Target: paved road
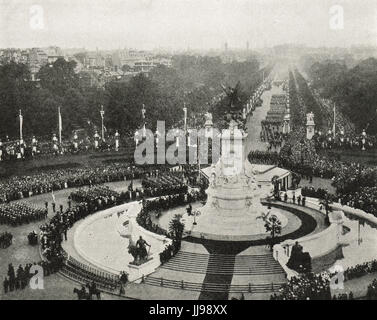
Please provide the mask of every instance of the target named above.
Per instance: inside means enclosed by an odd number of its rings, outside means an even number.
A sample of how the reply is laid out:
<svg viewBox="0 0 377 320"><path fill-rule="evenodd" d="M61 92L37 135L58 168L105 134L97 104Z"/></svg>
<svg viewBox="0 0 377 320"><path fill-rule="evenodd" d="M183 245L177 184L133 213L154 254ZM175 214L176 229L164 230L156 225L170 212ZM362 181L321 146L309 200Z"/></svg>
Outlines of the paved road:
<svg viewBox="0 0 377 320"><path fill-rule="evenodd" d="M6 225L0 225L0 233L6 231L11 232L14 238L11 246L5 249L0 249L0 279L1 283L7 272L8 264L12 263L16 270L19 264L31 263L40 261L38 246L29 246L27 240L27 235L33 230L38 232L40 225L47 222L53 215L50 203L48 218L43 221L34 222L29 224L13 227ZM45 278L45 290L33 290L29 289L15 291L6 295L3 294L2 288L0 288L0 300L12 299L13 300L28 300L32 299L41 300L77 299L73 294L73 288L78 287L78 284L72 282L64 279L57 275L53 275ZM44 194L20 200L18 201L32 203L40 207L44 207L45 200L51 203L52 199L51 194ZM61 203L66 209L68 195L76 188L55 191L57 209ZM128 187L130 181L119 181L105 184L111 188L118 191L122 191ZM118 298L111 295L104 294L102 299L115 299ZM139 180L134 180L134 186L138 187L141 184Z"/></svg>
<svg viewBox="0 0 377 320"><path fill-rule="evenodd" d="M246 150L247 154L251 151L259 150L260 151L267 151L268 143L260 141L260 133L262 129L261 121L265 120L268 111L270 108L270 104L272 95L278 94L282 94L284 93L281 87L278 87L273 85L271 90L264 92L261 97L263 101L262 106L256 108L252 116L248 118L247 125L248 134Z"/></svg>

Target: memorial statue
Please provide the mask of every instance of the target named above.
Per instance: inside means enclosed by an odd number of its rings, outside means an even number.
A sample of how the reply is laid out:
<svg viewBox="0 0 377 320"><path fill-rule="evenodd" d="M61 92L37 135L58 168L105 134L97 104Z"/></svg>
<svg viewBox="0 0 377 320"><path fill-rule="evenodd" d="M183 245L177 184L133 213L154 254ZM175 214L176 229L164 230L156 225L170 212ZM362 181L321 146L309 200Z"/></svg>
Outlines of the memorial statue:
<svg viewBox="0 0 377 320"><path fill-rule="evenodd" d="M132 255L134 259L133 263L137 263L139 262L140 264L144 262L148 259L148 252L145 246L152 247L140 236L135 245L130 238L128 252Z"/></svg>
<svg viewBox="0 0 377 320"><path fill-rule="evenodd" d="M228 106L229 108L227 113L230 115L233 120L236 120L236 113L238 112L236 109L236 105L239 101L240 102L239 94L240 88L240 82L238 82L234 88L233 86L233 88L229 86L227 87L223 85L221 85L224 91L228 98L229 102Z"/></svg>
<svg viewBox="0 0 377 320"><path fill-rule="evenodd" d="M205 120L206 123L211 123L211 125L213 121L213 117L211 113L210 112L206 112L205 114L205 118L206 122Z"/></svg>
<svg viewBox="0 0 377 320"><path fill-rule="evenodd" d="M146 246L151 247L142 237L141 235L136 243L136 246L139 250L139 254L140 260L146 260L148 256L148 253L146 249Z"/></svg>
<svg viewBox="0 0 377 320"><path fill-rule="evenodd" d="M313 112L311 112L307 114L307 123L311 123L314 122L314 116Z"/></svg>

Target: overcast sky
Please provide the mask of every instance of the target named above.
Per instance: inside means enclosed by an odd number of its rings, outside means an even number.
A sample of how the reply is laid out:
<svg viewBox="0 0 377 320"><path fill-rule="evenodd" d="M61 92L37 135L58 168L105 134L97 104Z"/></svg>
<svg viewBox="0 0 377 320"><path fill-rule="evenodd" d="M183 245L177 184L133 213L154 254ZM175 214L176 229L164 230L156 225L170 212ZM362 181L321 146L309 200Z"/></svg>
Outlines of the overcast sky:
<svg viewBox="0 0 377 320"><path fill-rule="evenodd" d="M0 47L39 47L53 45L64 47L79 47L108 49L129 47L143 49L152 49L160 46L175 49L193 48L206 49L223 47L224 43L228 42L229 47L245 47L248 40L251 47L272 46L278 44L295 42L315 46L347 46L357 44L377 45L377 0L199 0L16 0L0 0ZM330 7L334 5L341 5L344 9L344 30L331 30L329 26ZM29 9L34 5L40 5L43 10L43 28L35 27L38 12Z"/></svg>

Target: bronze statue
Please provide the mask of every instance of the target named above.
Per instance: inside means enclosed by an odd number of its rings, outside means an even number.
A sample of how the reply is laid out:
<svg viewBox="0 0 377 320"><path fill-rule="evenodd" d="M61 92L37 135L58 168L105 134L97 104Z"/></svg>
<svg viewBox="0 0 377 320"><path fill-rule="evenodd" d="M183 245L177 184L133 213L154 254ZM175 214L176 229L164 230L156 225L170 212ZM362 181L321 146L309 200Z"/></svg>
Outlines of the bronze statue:
<svg viewBox="0 0 377 320"><path fill-rule="evenodd" d="M231 117L231 118L235 120L235 114L239 112L236 109L236 105L239 101L240 102L239 94L240 90L240 82L238 82L234 88L233 86L233 88L229 86L227 88L226 86L222 84L221 86L229 100L229 108L228 113Z"/></svg>

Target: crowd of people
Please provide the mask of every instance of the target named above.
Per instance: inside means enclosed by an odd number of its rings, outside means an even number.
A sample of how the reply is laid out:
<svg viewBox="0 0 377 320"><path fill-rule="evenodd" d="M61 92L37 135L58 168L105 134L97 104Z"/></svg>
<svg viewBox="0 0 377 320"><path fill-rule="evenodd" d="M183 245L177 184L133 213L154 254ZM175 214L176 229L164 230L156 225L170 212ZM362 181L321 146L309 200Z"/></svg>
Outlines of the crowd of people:
<svg viewBox="0 0 377 320"><path fill-rule="evenodd" d="M167 231L163 229L155 222L155 218L159 217L162 211L163 211L185 205L192 202L201 201L205 199L205 193L200 191L192 190L189 192L160 197L155 199L143 201L143 207L137 217L137 223L145 229L155 233L160 234L167 235Z"/></svg>
<svg viewBox="0 0 377 320"><path fill-rule="evenodd" d="M358 264L352 267L347 268L344 272L343 274L345 279L345 281L355 279L371 273L375 273L377 270L377 260L373 260L373 261L366 262L362 264Z"/></svg>
<svg viewBox="0 0 377 320"><path fill-rule="evenodd" d="M12 244L13 236L11 233L7 232L4 232L0 234L0 248L4 248L3 249L8 247Z"/></svg>
<svg viewBox="0 0 377 320"><path fill-rule="evenodd" d="M266 119L262 121L262 129L260 135L261 141L268 142L268 151L275 150L281 147L284 141L287 136L287 134L282 131L284 124L284 117L287 111L287 98L286 94L275 94L271 96L270 105L270 110L267 112Z"/></svg>
<svg viewBox="0 0 377 320"><path fill-rule="evenodd" d="M95 212L98 209L103 209L114 205L118 203L121 197L121 194L113 190L106 186L95 186L93 187L84 187L76 190L70 194L71 199L77 203L81 203L85 202L89 204L96 204Z"/></svg>
<svg viewBox="0 0 377 320"><path fill-rule="evenodd" d="M269 125L265 124L263 132L261 132L261 141L266 142L268 142L268 146L267 149L270 153L271 150L278 150L282 147L283 143L286 138L286 134L283 133L278 131L274 131Z"/></svg>
<svg viewBox="0 0 377 320"><path fill-rule="evenodd" d="M14 161L20 159L31 159L36 157L41 158L47 158L64 154L75 154L93 152L99 152L115 150L127 151L131 154L133 154L135 143L132 135L127 134L124 138L119 135L106 136L105 142L101 138L97 133L91 137L87 136L86 137L74 135L71 140L63 140L60 145L58 138L55 134L51 137L29 137L28 139L18 140L10 140L8 136L4 139L0 140L0 161Z"/></svg>
<svg viewBox="0 0 377 320"><path fill-rule="evenodd" d="M367 300L377 300L377 279L374 279L370 285L368 286L367 291Z"/></svg>
<svg viewBox="0 0 377 320"><path fill-rule="evenodd" d="M54 261L57 265L61 265L64 260L61 249L62 240L67 240L67 231L73 226L75 222L95 212L98 204L94 201L92 202L81 202L64 211L57 212L51 219L51 220L40 227L40 231L39 238L43 255L50 261Z"/></svg>
<svg viewBox="0 0 377 320"><path fill-rule="evenodd" d="M314 275L313 273L303 274L299 277L293 277L280 289L279 293L271 295L271 300L331 300L330 282L330 278L329 274L324 272L324 273Z"/></svg>
<svg viewBox="0 0 377 320"><path fill-rule="evenodd" d="M258 164L275 165L279 163L280 161L280 157L278 152L270 152L262 151L254 150L256 151L251 151L248 156L249 161L252 163Z"/></svg>
<svg viewBox="0 0 377 320"><path fill-rule="evenodd" d="M37 275L45 277L57 272L59 269L55 263L50 261L41 261L37 263L29 263L24 266L19 265L16 271L13 265L9 263L7 274L4 278L3 283L3 289L5 294L12 291L25 289L28 285L32 277L38 274L39 267L41 267L43 271L43 275Z"/></svg>
<svg viewBox="0 0 377 320"><path fill-rule="evenodd" d="M376 144L376 137L368 135L363 132L359 134L344 133L344 131L336 132L335 138L332 131L325 133L320 132L322 131L317 131L313 137L316 144L316 149L331 150L367 150L375 148Z"/></svg>
<svg viewBox="0 0 377 320"><path fill-rule="evenodd" d="M122 195L131 193L132 188L132 184L130 190L122 193L118 193L107 187L99 186L88 188L83 188L76 191L71 194L71 198L79 203L68 207L65 211L58 211L49 222L41 226L41 231L39 236L43 255L50 261L60 266L64 259L62 254L61 245L63 240L67 240L67 231L73 226L75 222L97 211L119 204L129 201L130 200ZM172 195L149 201L143 199L143 203L146 209L143 211L151 210L157 206L164 207L168 204L171 206L177 205L186 198L191 199L196 196L195 192L185 195ZM139 197L143 197L142 193Z"/></svg>
<svg viewBox="0 0 377 320"><path fill-rule="evenodd" d="M38 221L46 219L48 213L47 209L37 207L29 204L21 203L10 203L6 204L0 204L0 224L7 224L13 226L18 226L23 224L27 224L31 222Z"/></svg>
<svg viewBox="0 0 377 320"><path fill-rule="evenodd" d="M332 300L354 300L354 296L352 291L351 290L348 294L346 293L339 293L338 295L334 295L332 298Z"/></svg>
<svg viewBox="0 0 377 320"><path fill-rule="evenodd" d="M324 199L331 196L326 189L320 188L315 189L315 188L311 186L309 187L303 187L301 190L301 195L303 196L321 199Z"/></svg>
<svg viewBox="0 0 377 320"><path fill-rule="evenodd" d="M145 178L142 180L142 184L143 188L151 188L149 189L164 187L180 185L184 184L182 183L182 178L181 178L176 175L172 173L165 173L167 174L162 174L156 177L149 177Z"/></svg>
<svg viewBox="0 0 377 320"><path fill-rule="evenodd" d="M331 299L330 282L331 277L335 275L327 272L323 272L319 274L308 273L302 274L298 277L291 278L280 290L278 294L274 294L271 296L271 300L326 300ZM361 277L368 274L375 273L377 270L377 260L372 261L350 267L343 271L344 281L346 281ZM367 299L377 299L377 280L374 280L372 284L368 288ZM344 293L341 293L332 297L333 300L353 300L354 296L351 290L348 294Z"/></svg>
<svg viewBox="0 0 377 320"><path fill-rule="evenodd" d="M34 231L33 231L29 233L27 237L28 239L28 244L33 246L38 244L38 234Z"/></svg>
<svg viewBox="0 0 377 320"><path fill-rule="evenodd" d="M7 179L3 179L0 183L0 203L5 203L40 194L48 193L52 191L83 186L88 186L110 182L121 181L136 179L141 179L151 172L155 170L155 166L136 166L125 163L112 163L98 166L94 168L90 167L85 167L61 169L55 169L42 171L40 170L24 176L14 176ZM169 166L159 167L159 171L169 170Z"/></svg>

